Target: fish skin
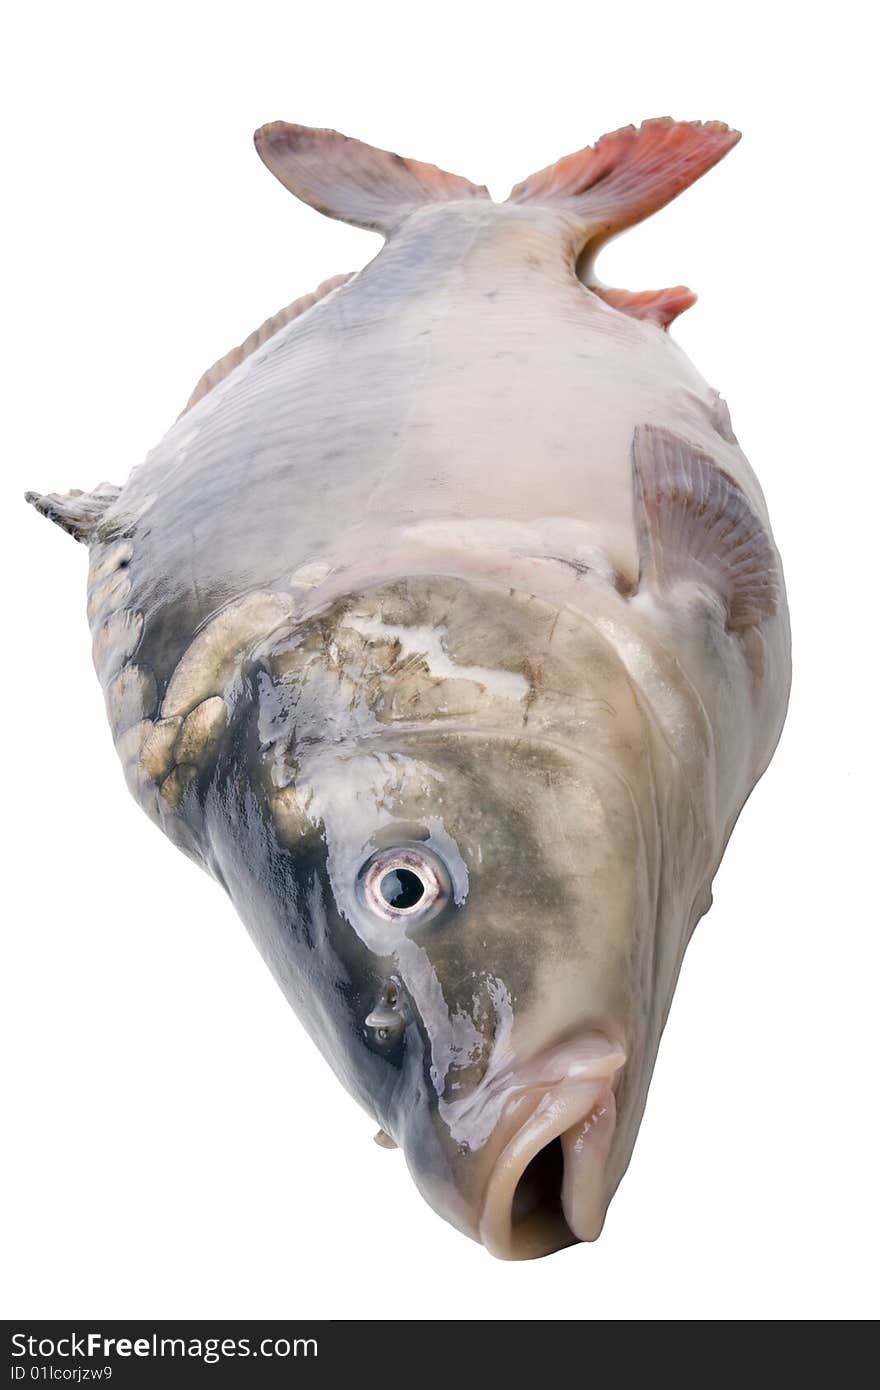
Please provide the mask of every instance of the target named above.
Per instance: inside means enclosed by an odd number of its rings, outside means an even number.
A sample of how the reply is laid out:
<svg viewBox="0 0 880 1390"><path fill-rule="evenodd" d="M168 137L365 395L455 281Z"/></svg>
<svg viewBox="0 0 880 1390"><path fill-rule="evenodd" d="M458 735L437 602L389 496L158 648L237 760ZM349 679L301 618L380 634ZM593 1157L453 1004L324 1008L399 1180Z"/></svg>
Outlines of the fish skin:
<svg viewBox="0 0 880 1390"><path fill-rule="evenodd" d="M736 140L726 127L659 122L618 133L518 185L512 202L495 205L481 187L333 134L274 124L257 148L283 182L322 210L387 232L387 245L367 267L292 316L285 311L209 373L185 412L122 488L29 500L90 547L90 608L95 660L130 789L164 832L222 882L285 993L337 1075L402 1152L422 1193L445 1218L504 1258L526 1258L596 1234L630 1157L682 958L739 811L772 756L784 719L790 679L790 642L782 574L761 489L734 436L726 407L664 330L690 293L605 291L591 275L595 246L676 194ZM363 864L401 844L439 867L445 895L425 919L380 919L364 902ZM515 1220L517 1155L553 1133L554 1104L566 1159L565 1219L544 1200ZM372 181L361 208L357 170L367 167ZM651 178L635 190L643 145ZM668 187L657 176L659 157L671 159Z"/></svg>

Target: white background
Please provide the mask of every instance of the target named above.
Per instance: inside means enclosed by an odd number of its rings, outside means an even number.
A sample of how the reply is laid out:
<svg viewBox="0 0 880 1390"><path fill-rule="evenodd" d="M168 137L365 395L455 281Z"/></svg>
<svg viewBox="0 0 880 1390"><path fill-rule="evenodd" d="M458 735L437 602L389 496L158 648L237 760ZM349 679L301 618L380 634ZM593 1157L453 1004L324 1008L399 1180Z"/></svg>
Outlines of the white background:
<svg viewBox="0 0 880 1390"><path fill-rule="evenodd" d="M4 1315L562 1319L855 1318L876 1314L878 995L876 564L878 545L875 247L866 208L876 182L876 117L865 97L875 86L859 4L719 6L683 3L584 6L276 4L20 6L4 64L4 446L4 908ZM122 480L173 420L203 369L289 299L371 258L379 242L296 203L264 169L250 146L252 129L273 118L328 126L488 183L499 198L523 175L621 125L657 114L728 121L744 130L743 143L697 187L602 255L603 279L632 289L690 283L702 297L673 331L708 380L729 398L736 430L764 485L790 585L796 685L778 756L742 816L684 967L633 1160L599 1242L525 1265L499 1264L435 1216L304 1036L220 890L163 840L125 793L91 666L84 608L85 551L24 506L19 493Z"/></svg>

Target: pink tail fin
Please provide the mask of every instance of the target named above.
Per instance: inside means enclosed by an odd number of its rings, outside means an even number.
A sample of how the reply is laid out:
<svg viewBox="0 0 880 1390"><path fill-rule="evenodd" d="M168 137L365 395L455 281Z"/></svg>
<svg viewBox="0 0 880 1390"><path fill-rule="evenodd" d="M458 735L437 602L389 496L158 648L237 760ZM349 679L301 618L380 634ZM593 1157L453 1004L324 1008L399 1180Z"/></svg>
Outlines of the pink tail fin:
<svg viewBox="0 0 880 1390"><path fill-rule="evenodd" d="M719 122L675 122L670 117L646 121L638 128L630 126L602 137L595 146L583 149L532 175L512 190L508 202L544 202L562 207L582 221L588 239L604 241L663 207L719 161L739 141L740 133Z"/></svg>
<svg viewBox="0 0 880 1390"><path fill-rule="evenodd" d="M613 307L634 317L652 320L665 329L675 317L694 302L695 296L683 286L656 292L632 293L600 286L591 272L598 249L615 235L659 210L718 162L740 140L740 133L719 122L678 122L661 117L605 135L594 146L583 149L534 174L513 189L508 200L517 203L536 202L559 208L580 225L577 253L579 277Z"/></svg>

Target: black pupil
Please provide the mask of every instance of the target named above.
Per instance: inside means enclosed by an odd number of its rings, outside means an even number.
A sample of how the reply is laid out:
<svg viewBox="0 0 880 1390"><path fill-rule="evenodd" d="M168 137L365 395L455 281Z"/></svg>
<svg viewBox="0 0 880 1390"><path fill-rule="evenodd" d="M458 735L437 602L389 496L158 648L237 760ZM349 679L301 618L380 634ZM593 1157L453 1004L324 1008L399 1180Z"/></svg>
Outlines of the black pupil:
<svg viewBox="0 0 880 1390"><path fill-rule="evenodd" d="M382 898L390 907L401 910L413 907L421 900L425 891L423 883L417 874L405 868L397 868L383 875L379 885Z"/></svg>

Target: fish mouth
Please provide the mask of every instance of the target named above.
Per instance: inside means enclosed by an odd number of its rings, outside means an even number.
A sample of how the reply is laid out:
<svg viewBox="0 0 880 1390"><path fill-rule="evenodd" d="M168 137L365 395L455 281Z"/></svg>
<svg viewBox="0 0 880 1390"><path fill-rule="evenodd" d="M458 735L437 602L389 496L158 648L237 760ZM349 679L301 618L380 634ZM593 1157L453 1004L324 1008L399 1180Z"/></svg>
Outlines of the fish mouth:
<svg viewBox="0 0 880 1390"><path fill-rule="evenodd" d="M572 1068L564 1079L544 1091L530 1115L506 1143L495 1161L487 1184L479 1222L479 1238L492 1255L505 1260L535 1259L578 1242L596 1240L602 1229L609 1195L605 1183L606 1164L616 1125L615 1078L626 1059L622 1050L610 1046L604 1056L594 1057L585 1065Z"/></svg>

